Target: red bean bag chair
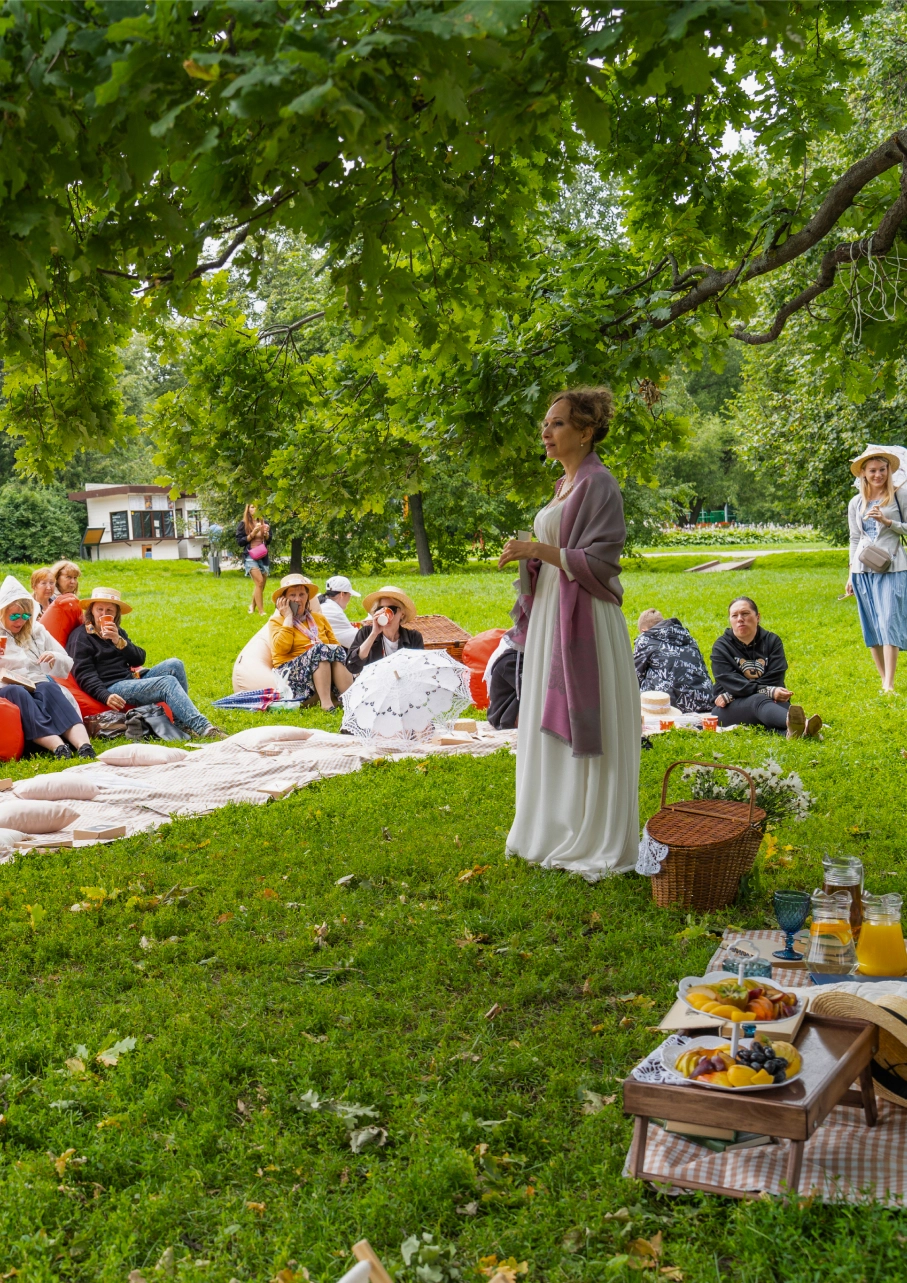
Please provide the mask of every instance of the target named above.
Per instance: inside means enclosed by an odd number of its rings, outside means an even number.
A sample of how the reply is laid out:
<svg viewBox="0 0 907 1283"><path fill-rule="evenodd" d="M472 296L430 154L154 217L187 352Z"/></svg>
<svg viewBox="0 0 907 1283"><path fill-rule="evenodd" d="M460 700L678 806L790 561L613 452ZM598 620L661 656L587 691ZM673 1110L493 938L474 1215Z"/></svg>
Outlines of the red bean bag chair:
<svg viewBox="0 0 907 1283"><path fill-rule="evenodd" d="M57 600L42 614L40 622L61 646L65 646L71 632L84 621L83 611L75 597L68 600ZM69 690L76 699L83 718L109 711L108 707L87 694L79 685L71 674L62 678L53 678L58 684ZM160 704L172 723L174 717L169 707L165 702ZM127 704L127 708L135 706Z"/></svg>
<svg viewBox="0 0 907 1283"><path fill-rule="evenodd" d="M21 759L25 743L20 714L16 705L5 699L0 698L0 760L6 761Z"/></svg>
<svg viewBox="0 0 907 1283"><path fill-rule="evenodd" d="M473 636L465 645L462 656L462 661L470 670L470 687L475 707L479 709L486 709L489 705L489 697L484 680L484 671L491 656L497 648L501 638L507 630L501 629L490 629Z"/></svg>

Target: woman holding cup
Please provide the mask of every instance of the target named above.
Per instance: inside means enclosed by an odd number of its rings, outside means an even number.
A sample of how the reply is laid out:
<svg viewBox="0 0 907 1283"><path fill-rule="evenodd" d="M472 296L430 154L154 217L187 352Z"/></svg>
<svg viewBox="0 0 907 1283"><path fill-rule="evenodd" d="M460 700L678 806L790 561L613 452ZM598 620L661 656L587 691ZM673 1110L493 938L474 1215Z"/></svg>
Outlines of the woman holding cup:
<svg viewBox="0 0 907 1283"><path fill-rule="evenodd" d="M269 624L269 629L274 668L290 685L295 699L306 701L316 694L324 712L334 712L340 707L333 702L332 688L343 694L353 683L345 665L346 651L337 641L330 624L324 615L313 610L313 602L317 604L318 585L303 575L295 573L282 577L279 588L271 595L277 609Z"/></svg>
<svg viewBox="0 0 907 1283"><path fill-rule="evenodd" d="M422 634L409 626L416 619L417 611L412 599L400 589L392 586L385 586L363 598L363 606L371 617L357 633L347 655L346 666L353 675L359 674L364 666L394 653L399 649L425 649Z"/></svg>
<svg viewBox="0 0 907 1283"><path fill-rule="evenodd" d="M869 445L851 464L851 471L857 479L859 488L847 507L850 538L849 576L845 591L848 596L855 595L865 644L870 650L882 683L882 693L893 693L899 651L907 649L907 557L900 537L907 533L907 487L894 488L894 476L901 465L899 457L886 448Z"/></svg>
<svg viewBox="0 0 907 1283"><path fill-rule="evenodd" d="M25 588L14 576L7 576L0 589L0 690L3 698L15 704L19 710L25 739L52 753L56 758L72 758L74 748L80 757L93 758L95 755L78 709L51 676L66 677L72 668L72 661L68 654L37 620L37 605Z"/></svg>
<svg viewBox="0 0 907 1283"><path fill-rule="evenodd" d="M247 612L265 615L263 603L264 588L270 571L269 558L269 545L271 538L271 531L269 523L259 516L255 504L245 506L243 517L237 526L236 537L242 553L244 571L253 580L253 596Z"/></svg>

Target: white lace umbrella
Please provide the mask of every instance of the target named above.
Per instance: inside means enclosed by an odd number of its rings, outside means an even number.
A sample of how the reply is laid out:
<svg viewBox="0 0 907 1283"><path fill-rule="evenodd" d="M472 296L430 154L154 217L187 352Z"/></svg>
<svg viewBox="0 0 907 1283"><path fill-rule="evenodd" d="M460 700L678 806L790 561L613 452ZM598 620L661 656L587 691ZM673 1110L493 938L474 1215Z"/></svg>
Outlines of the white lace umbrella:
<svg viewBox="0 0 907 1283"><path fill-rule="evenodd" d="M438 727L448 724L472 703L468 669L445 652L402 649L367 666L342 698L344 707L343 729L358 737L386 740L430 740Z"/></svg>

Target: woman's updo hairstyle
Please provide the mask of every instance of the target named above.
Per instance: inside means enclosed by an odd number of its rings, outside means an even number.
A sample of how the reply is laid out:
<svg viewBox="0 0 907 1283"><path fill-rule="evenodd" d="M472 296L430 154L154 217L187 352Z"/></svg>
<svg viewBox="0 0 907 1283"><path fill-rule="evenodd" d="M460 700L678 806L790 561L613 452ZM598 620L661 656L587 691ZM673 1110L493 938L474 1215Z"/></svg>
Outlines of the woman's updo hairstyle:
<svg viewBox="0 0 907 1283"><path fill-rule="evenodd" d="M609 387L602 385L594 387L582 387L556 392L549 398L549 408L559 400L565 400L570 404L572 425L581 430L591 427L593 448L607 437L613 413L613 397Z"/></svg>

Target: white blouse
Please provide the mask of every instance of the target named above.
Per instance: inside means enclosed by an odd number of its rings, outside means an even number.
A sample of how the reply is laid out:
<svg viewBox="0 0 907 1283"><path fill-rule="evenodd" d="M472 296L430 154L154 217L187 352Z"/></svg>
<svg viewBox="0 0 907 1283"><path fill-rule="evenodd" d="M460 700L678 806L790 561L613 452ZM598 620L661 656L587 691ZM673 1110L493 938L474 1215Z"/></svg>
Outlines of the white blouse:
<svg viewBox="0 0 907 1283"><path fill-rule="evenodd" d="M45 680L50 676L61 678L69 675L74 661L42 624L33 622L30 637L24 643L0 624L0 637L6 638L6 649L0 660L0 669L5 668L36 683ZM52 667L38 664L38 657L46 652L55 656Z"/></svg>

